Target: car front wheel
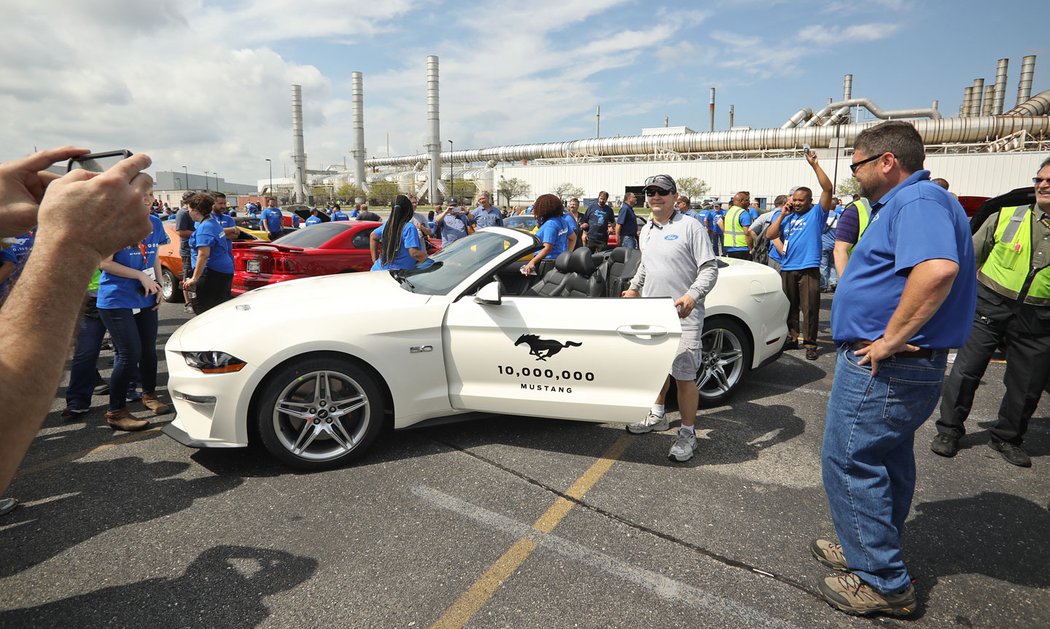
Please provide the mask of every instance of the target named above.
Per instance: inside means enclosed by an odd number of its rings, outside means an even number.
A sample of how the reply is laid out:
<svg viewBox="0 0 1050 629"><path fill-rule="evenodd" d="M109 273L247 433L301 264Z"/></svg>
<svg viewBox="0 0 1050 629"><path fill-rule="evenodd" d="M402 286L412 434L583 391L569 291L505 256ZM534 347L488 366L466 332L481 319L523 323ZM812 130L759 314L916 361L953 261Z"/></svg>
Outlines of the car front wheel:
<svg viewBox="0 0 1050 629"><path fill-rule="evenodd" d="M735 321L721 317L706 321L701 338L702 352L701 366L697 373L696 382L702 406L719 405L727 400L750 369L752 350L749 338L742 326Z"/></svg>
<svg viewBox="0 0 1050 629"><path fill-rule="evenodd" d="M268 380L256 417L258 433L263 444L272 455L288 466L309 470L331 469L346 464L362 455L379 434L384 414L384 402L378 387L371 376L349 360L335 357L316 357L289 364L283 367Z"/></svg>

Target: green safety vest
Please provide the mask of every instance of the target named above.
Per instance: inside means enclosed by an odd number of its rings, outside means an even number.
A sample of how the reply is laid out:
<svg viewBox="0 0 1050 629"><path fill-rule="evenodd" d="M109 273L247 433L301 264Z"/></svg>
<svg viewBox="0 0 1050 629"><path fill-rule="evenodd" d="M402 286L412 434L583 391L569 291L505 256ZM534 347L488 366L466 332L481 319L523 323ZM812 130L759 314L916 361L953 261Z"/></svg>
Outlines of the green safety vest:
<svg viewBox="0 0 1050 629"><path fill-rule="evenodd" d="M856 200L851 204L858 210L858 232L857 241L848 251L851 256L854 248L866 230L870 222L872 211L868 200L862 197Z"/></svg>
<svg viewBox="0 0 1050 629"><path fill-rule="evenodd" d="M739 218L746 210L736 206L731 206L723 218L724 227L723 238L723 243L724 247L748 247L745 230L740 224Z"/></svg>
<svg viewBox="0 0 1050 629"><path fill-rule="evenodd" d="M1050 266L1035 269L1031 268L1032 252L1032 206L1001 208L995 232L995 244L978 272L978 279L982 284L1003 296L1037 306L1050 306Z"/></svg>

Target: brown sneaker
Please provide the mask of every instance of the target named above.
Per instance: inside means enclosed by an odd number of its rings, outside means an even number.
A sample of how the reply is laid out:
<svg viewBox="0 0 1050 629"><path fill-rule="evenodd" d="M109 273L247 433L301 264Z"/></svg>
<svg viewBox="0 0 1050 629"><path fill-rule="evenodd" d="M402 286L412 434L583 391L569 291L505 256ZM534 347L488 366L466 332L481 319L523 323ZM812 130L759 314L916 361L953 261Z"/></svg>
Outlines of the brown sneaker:
<svg viewBox="0 0 1050 629"><path fill-rule="evenodd" d="M819 591L829 604L839 610L852 615L860 615L883 614L896 617L905 617L913 615L917 609L917 602L913 586L909 584L908 588L902 592L893 594L885 594L877 591L852 572L843 575L828 577L819 583Z"/></svg>
<svg viewBox="0 0 1050 629"><path fill-rule="evenodd" d="M848 567L840 544L822 539L816 539L811 544L810 549L813 555L818 561L826 566L836 570L844 572L848 571Z"/></svg>
<svg viewBox="0 0 1050 629"><path fill-rule="evenodd" d="M170 407L159 400L155 393L144 393L141 398L141 403L156 414L154 415L163 415L170 412Z"/></svg>
<svg viewBox="0 0 1050 629"><path fill-rule="evenodd" d="M125 407L116 411L106 411L106 420L108 425L115 430L128 431L138 431L149 427L149 421L133 418Z"/></svg>

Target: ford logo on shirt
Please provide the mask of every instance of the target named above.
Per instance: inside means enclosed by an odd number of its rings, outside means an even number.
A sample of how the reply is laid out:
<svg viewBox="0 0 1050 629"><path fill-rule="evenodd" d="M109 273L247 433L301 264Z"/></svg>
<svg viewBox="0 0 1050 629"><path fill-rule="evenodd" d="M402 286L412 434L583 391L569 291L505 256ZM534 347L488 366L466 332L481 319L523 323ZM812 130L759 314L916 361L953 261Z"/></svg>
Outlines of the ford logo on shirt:
<svg viewBox="0 0 1050 629"><path fill-rule="evenodd" d="M669 241L673 241L678 239L680 237L676 234L669 234L664 236L664 239Z"/></svg>

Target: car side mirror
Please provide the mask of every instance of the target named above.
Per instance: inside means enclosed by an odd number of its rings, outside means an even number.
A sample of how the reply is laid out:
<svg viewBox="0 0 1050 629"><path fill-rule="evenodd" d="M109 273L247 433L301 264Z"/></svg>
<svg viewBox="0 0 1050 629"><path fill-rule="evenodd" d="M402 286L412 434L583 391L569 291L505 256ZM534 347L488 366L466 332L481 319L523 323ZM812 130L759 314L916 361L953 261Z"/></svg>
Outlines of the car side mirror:
<svg viewBox="0 0 1050 629"><path fill-rule="evenodd" d="M493 281L478 290L474 298L474 303L485 305L500 305L502 300L500 286L498 281Z"/></svg>

